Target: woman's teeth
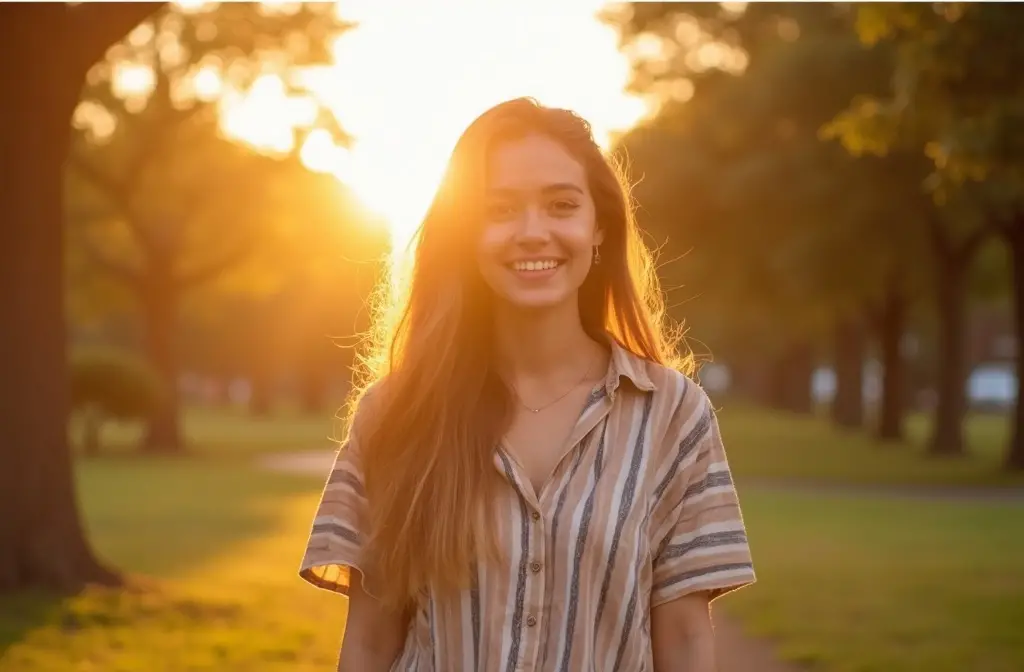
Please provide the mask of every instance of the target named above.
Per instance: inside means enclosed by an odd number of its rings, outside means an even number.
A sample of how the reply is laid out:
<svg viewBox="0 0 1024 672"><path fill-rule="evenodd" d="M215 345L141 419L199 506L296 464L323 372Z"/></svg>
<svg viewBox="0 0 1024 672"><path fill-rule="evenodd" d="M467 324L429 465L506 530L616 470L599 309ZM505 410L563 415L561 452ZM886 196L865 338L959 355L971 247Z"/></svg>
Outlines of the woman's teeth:
<svg viewBox="0 0 1024 672"><path fill-rule="evenodd" d="M538 271L554 269L559 265L559 262L554 260L549 260L545 261L532 261L514 262L512 265L515 271Z"/></svg>

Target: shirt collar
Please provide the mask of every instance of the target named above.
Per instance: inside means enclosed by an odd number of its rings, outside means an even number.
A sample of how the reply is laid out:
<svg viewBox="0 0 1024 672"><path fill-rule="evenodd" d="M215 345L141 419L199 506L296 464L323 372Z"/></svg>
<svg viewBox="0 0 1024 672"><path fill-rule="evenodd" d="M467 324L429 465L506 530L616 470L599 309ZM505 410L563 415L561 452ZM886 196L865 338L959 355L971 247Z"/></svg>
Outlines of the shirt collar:
<svg viewBox="0 0 1024 672"><path fill-rule="evenodd" d="M620 383L622 378L627 379L636 389L644 391L654 391L656 387L647 372L649 362L629 351L610 335L607 339L610 347L611 355L608 372L605 381L605 390L612 398Z"/></svg>

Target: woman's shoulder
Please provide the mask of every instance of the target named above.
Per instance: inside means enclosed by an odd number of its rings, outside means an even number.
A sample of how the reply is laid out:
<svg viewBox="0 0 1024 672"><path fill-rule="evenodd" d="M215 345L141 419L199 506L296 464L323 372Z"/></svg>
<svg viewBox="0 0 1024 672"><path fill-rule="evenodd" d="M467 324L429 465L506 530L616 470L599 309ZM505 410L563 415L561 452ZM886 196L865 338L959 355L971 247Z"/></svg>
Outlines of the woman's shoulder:
<svg viewBox="0 0 1024 672"><path fill-rule="evenodd" d="M650 433L652 457L658 465L671 465L690 464L694 461L685 457L708 436L714 425L714 410L708 394L696 379L680 367L649 362L647 366L648 375L652 384L650 394L651 423Z"/></svg>
<svg viewBox="0 0 1024 672"><path fill-rule="evenodd" d="M710 398L701 384L689 371L689 367L682 364L663 364L651 361L645 362L646 373L652 384L653 391L667 402L662 406L671 409L673 415L680 415L686 417L698 417L709 412L712 408Z"/></svg>
<svg viewBox="0 0 1024 672"><path fill-rule="evenodd" d="M349 438L353 435L365 435L380 422L381 415L385 412L388 387L386 376L363 384L354 390L348 400L346 414Z"/></svg>

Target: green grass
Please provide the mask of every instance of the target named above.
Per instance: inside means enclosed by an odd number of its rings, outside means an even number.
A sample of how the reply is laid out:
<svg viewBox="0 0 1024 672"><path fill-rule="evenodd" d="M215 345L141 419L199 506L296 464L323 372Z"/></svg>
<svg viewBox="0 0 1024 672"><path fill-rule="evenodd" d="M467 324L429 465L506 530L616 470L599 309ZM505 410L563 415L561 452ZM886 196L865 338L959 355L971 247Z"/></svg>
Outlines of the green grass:
<svg viewBox="0 0 1024 672"><path fill-rule="evenodd" d="M916 446L878 446L855 434L835 434L826 423L726 405L721 411L722 425L743 501L760 582L718 603L754 632L774 638L785 656L830 672L983 670L993 672L1024 669L1024 571L1023 501L966 502L788 490L777 483L801 479L817 483L981 485L1022 481L1002 474L998 467L1005 429L1001 419L980 416L971 420L972 457L961 460L925 460ZM271 419L191 409L186 420L195 455L185 459L127 459L119 454L79 463L80 489L87 526L100 555L140 578L131 591L93 590L68 600L30 594L0 601L0 672L251 672L309 672L333 669L343 626L344 600L306 586L295 576L322 480L269 473L250 467L255 452L327 447L335 425L329 417L277 416ZM925 426L915 417L910 431L923 437Z"/></svg>
<svg viewBox="0 0 1024 672"><path fill-rule="evenodd" d="M754 482L765 480L798 480L830 484L955 486L1024 485L1024 473L1007 473L1002 468L1002 458L1007 436L1007 418L1000 416L974 415L968 420L965 432L970 449L967 457L935 459L924 455L924 442L928 432L928 419L914 416L908 423L908 443L878 443L862 432L838 432L824 419L791 415L724 403L718 410L730 462L739 481Z"/></svg>
<svg viewBox="0 0 1024 672"><path fill-rule="evenodd" d="M313 414L284 409L263 417L254 417L241 408L214 408L190 407L183 412L183 430L189 453L225 457L334 447L332 441L342 435L343 423L328 412ZM103 452L109 454L137 453L143 429L141 423L123 423L111 422L105 427L103 435ZM73 441L77 442L79 429L77 423L72 423L71 434Z"/></svg>
<svg viewBox="0 0 1024 672"><path fill-rule="evenodd" d="M785 657L830 672L882 672L926 670L930 672L1014 672L1024 669L1024 567L1023 502L974 503L897 498L860 498L769 492L752 488L741 493L759 580L757 584L721 600L721 609L738 616L751 632L772 637Z"/></svg>
<svg viewBox="0 0 1024 672"><path fill-rule="evenodd" d="M970 453L966 458L938 459L925 457L923 445L928 433L928 418L920 415L911 416L907 424L909 440L908 444L879 444L864 433L835 431L825 419L782 414L727 402L719 410L729 456L737 475L744 480L803 480L818 483L954 486L1024 485L1024 474L1007 474L1002 468L1002 458L1008 435L1008 418L1000 415L971 415L965 428ZM334 448L332 440L342 435L343 424L329 413L314 415L284 410L267 417L253 417L240 409L205 409L192 407L184 413L184 429L191 454L222 457L247 457L261 453ZM104 435L107 454L134 454L142 428L133 424L112 424Z"/></svg>
<svg viewBox="0 0 1024 672"><path fill-rule="evenodd" d="M130 592L94 590L64 601L31 594L0 602L0 669L4 672L237 672L268 671L308 672L333 669L343 626L344 600L306 586L295 575L322 482L255 471L240 465L209 462L91 460L81 468L82 497L91 536L102 555L121 568L152 577Z"/></svg>

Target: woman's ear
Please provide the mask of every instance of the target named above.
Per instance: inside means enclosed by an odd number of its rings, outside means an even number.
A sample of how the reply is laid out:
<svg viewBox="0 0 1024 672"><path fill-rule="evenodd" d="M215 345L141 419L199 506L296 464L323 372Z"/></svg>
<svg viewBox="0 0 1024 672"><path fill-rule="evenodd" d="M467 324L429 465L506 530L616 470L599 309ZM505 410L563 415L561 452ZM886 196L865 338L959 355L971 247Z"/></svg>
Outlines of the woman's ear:
<svg viewBox="0 0 1024 672"><path fill-rule="evenodd" d="M602 244L604 240L604 233L603 229L595 229L593 246L598 246Z"/></svg>

